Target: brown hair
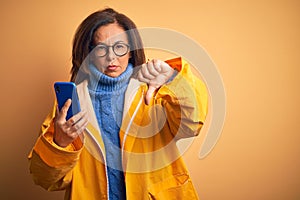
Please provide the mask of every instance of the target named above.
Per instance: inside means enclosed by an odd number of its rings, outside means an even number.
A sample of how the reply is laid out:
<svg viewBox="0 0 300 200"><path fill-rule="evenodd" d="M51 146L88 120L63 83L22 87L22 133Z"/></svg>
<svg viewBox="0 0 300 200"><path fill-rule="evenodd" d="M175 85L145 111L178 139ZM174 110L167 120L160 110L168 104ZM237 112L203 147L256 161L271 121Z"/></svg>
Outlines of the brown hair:
<svg viewBox="0 0 300 200"><path fill-rule="evenodd" d="M122 27L127 33L130 47L132 49L131 54L129 61L134 67L145 63L145 56L142 41L139 33L134 22L123 14L117 12L111 8L106 8L106 9L95 12L88 16L78 27L73 40L72 55L71 81L75 82L76 77L81 65L92 49L91 48L93 45L93 37L96 30L100 27L107 24L116 23Z"/></svg>

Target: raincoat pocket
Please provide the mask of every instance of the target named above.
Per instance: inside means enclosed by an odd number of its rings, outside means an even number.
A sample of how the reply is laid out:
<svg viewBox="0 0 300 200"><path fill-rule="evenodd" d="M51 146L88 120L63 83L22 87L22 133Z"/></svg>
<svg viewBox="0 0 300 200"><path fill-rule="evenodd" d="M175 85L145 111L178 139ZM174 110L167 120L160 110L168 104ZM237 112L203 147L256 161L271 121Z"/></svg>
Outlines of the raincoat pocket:
<svg viewBox="0 0 300 200"><path fill-rule="evenodd" d="M164 180L151 186L150 187L148 191L148 196L150 200L182 200L180 199L189 200L198 200L198 198L191 180L187 174L176 174L171 177Z"/></svg>

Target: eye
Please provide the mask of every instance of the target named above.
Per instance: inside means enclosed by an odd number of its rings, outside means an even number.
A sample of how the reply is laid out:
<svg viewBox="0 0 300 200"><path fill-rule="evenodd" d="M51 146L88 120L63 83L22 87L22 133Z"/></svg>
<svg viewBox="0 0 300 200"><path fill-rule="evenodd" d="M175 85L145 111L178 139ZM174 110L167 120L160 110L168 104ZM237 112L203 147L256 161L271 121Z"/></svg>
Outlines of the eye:
<svg viewBox="0 0 300 200"><path fill-rule="evenodd" d="M115 49L122 49L126 48L125 44L123 44L119 43L121 44L116 44L115 47Z"/></svg>
<svg viewBox="0 0 300 200"><path fill-rule="evenodd" d="M106 51L107 47L104 45L97 45L95 49L97 51Z"/></svg>
<svg viewBox="0 0 300 200"><path fill-rule="evenodd" d="M105 45L97 45L94 50L95 55L101 57L105 56L107 53L108 47Z"/></svg>

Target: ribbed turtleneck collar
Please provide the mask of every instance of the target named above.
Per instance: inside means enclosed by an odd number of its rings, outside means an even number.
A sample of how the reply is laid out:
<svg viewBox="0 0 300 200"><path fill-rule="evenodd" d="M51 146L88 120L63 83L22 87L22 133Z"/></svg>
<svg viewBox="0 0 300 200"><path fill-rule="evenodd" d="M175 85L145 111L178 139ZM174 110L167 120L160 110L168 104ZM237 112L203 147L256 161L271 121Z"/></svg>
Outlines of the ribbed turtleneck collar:
<svg viewBox="0 0 300 200"><path fill-rule="evenodd" d="M102 73L92 64L89 65L90 72L89 85L89 89L96 92L101 92L99 91L105 92L109 92L116 91L122 88L126 85L128 84L130 77L131 76L133 71L133 67L131 63L129 63L126 69L120 76L114 78L106 75Z"/></svg>

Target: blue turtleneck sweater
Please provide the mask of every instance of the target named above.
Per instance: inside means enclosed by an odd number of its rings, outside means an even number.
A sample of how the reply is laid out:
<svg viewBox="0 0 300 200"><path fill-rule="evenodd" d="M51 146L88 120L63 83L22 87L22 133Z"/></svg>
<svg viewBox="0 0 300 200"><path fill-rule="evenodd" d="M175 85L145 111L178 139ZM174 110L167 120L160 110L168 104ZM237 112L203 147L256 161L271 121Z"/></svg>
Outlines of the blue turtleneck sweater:
<svg viewBox="0 0 300 200"><path fill-rule="evenodd" d="M106 166L108 177L108 182L109 200L126 200L126 192L124 179L124 175L122 168L121 154L119 133L122 120L124 100L125 92L134 68L129 64L124 72L119 76L115 78L110 77L102 73L93 65L89 66L91 74L89 80L89 90L101 133L105 145L107 166Z"/></svg>

